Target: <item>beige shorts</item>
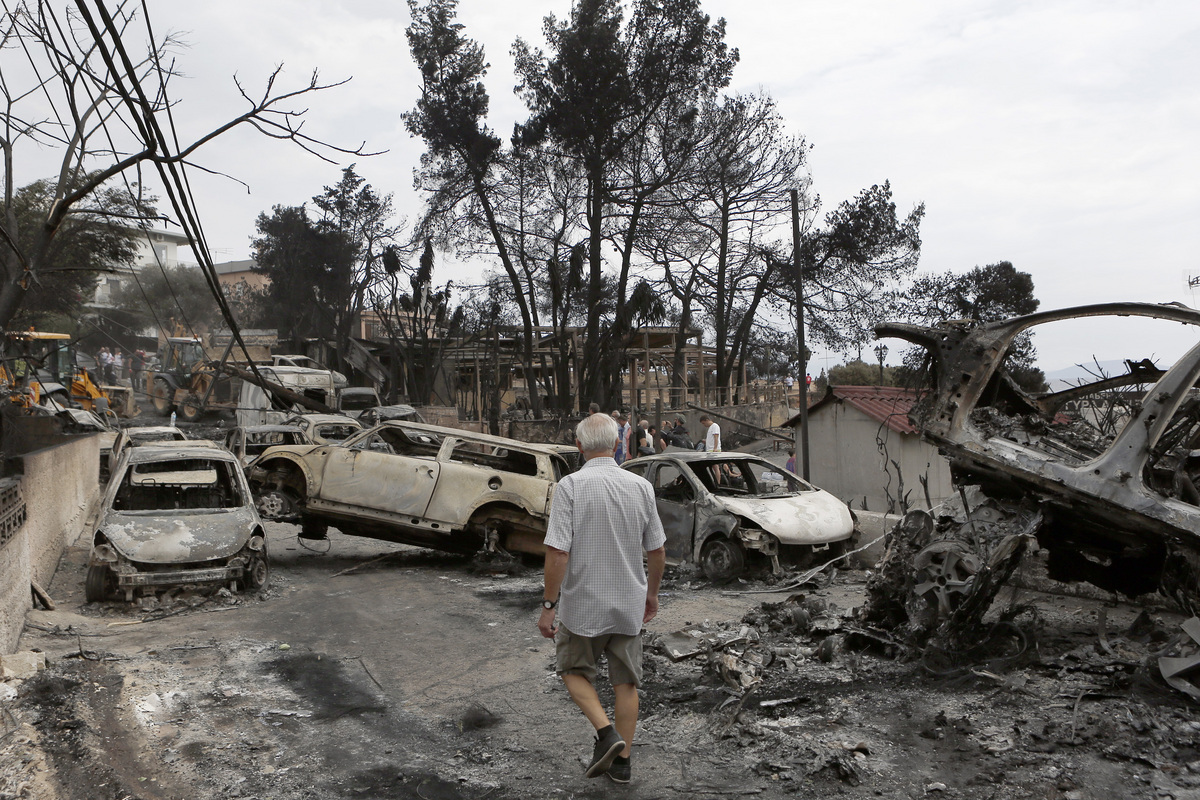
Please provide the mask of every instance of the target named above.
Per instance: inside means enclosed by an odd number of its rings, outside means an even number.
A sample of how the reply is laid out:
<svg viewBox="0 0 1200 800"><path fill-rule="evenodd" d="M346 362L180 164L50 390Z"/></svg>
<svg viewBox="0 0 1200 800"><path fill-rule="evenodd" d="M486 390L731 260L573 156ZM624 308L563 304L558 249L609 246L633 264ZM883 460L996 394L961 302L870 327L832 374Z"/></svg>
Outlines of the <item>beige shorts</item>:
<svg viewBox="0 0 1200 800"><path fill-rule="evenodd" d="M632 684L640 687L642 675L642 643L640 635L607 634L595 637L586 637L573 634L564 626L560 624L555 640L556 648L557 674L580 674L593 683L597 674L597 664L601 654L607 654L609 678L612 685Z"/></svg>

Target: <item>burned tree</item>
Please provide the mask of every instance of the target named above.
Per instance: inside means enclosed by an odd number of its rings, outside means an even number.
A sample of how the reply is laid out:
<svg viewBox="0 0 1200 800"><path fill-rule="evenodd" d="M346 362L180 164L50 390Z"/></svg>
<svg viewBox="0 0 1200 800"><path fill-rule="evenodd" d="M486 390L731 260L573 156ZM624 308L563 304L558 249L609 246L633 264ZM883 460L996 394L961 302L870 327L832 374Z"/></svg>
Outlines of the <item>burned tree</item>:
<svg viewBox="0 0 1200 800"><path fill-rule="evenodd" d="M627 22L618 3L607 0L585 0L575 5L568 21L547 17L543 28L551 52L544 53L519 40L515 47L520 92L532 114L521 130L521 140L528 145L548 143L577 159L583 174L586 205L582 226L587 236L585 351L580 361L580 405L593 400L611 405L618 392L623 359L619 351L635 323L627 306L634 284L631 257L643 217L656 193L678 178L691 149L691 129L698 102L726 85L739 55L724 42L724 20L713 23L696 0L633 3ZM607 240L621 253L613 317L602 326L603 250Z"/></svg>
<svg viewBox="0 0 1200 800"><path fill-rule="evenodd" d="M185 208L181 216L191 217L180 173L204 144L239 126L248 125L273 138L287 140L316 155L363 152L334 147L301 131L306 111L290 106L297 99L339 84L321 84L316 71L299 89L281 90L276 85L282 69L270 74L261 93L253 94L235 78L235 85L246 109L186 144L174 136L174 104L169 89L176 74L173 53L180 45L174 37L156 35L148 19L139 14L144 5L127 0L110 9L102 0L78 0L64 13L46 2L6 2L0 25L0 49L23 54L23 66L10 57L0 81L0 153L3 165L3 217L0 221L0 326L8 327L32 287L54 269L51 258L55 241L74 217L98 213L92 200L108 186L129 194L133 208L144 209L141 176L146 168L160 171L174 205ZM26 232L14 210L14 164L24 152L38 148L57 148L61 153L58 172L49 182L53 202ZM108 214L136 227L146 222L141 210L128 215ZM195 219L180 220L195 239ZM209 286L216 292L215 276Z"/></svg>

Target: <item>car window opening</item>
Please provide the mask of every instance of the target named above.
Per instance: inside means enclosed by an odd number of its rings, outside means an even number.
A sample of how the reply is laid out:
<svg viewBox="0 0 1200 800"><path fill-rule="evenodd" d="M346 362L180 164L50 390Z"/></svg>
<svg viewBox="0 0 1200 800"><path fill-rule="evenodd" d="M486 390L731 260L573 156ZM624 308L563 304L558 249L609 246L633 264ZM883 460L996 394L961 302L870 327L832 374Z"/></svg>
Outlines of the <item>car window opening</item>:
<svg viewBox="0 0 1200 800"><path fill-rule="evenodd" d="M322 438L328 441L342 441L361 431L361 428L352 425L332 424L334 425L320 426L317 429L317 435Z"/></svg>
<svg viewBox="0 0 1200 800"><path fill-rule="evenodd" d="M535 477L538 473L537 458L532 454L479 442L460 441L455 444L450 458L452 462L460 463Z"/></svg>
<svg viewBox="0 0 1200 800"><path fill-rule="evenodd" d="M230 462L189 459L134 464L125 472L113 501L113 509L128 511L193 510L237 508L245 504Z"/></svg>
<svg viewBox="0 0 1200 800"><path fill-rule="evenodd" d="M686 465L709 492L719 496L741 496L776 497L800 493L812 489L799 479L770 464L740 460L707 460L696 462L690 462Z"/></svg>

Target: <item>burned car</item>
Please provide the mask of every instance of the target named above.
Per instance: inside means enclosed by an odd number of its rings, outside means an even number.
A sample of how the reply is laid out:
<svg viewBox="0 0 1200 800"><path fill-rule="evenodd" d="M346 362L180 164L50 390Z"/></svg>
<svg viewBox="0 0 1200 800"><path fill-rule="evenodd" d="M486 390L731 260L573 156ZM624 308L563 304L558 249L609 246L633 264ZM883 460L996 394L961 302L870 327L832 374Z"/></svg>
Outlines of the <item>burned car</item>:
<svg viewBox="0 0 1200 800"><path fill-rule="evenodd" d="M313 443L300 427L288 425L258 425L260 426L235 427L226 434L224 446L237 457L239 463L245 466L271 447L286 445L305 445Z"/></svg>
<svg viewBox="0 0 1200 800"><path fill-rule="evenodd" d="M666 548L668 563L696 562L711 580L727 580L743 572L748 551L769 559L774 571L780 571L780 558L800 562L816 551L838 555L854 534L855 522L849 507L838 498L759 456L737 452L715 453L679 451L637 458L624 463L622 467L647 479L654 487L657 509L667 537Z"/></svg>
<svg viewBox="0 0 1200 800"><path fill-rule="evenodd" d="M300 428L314 444L338 444L363 430L363 425L355 419L339 414L297 414L286 418L283 424Z"/></svg>
<svg viewBox="0 0 1200 800"><path fill-rule="evenodd" d="M567 463L550 447L460 430L394 420L367 430L337 445L272 447L248 467L248 474L262 514L267 519L301 522L304 538L325 538L327 525L335 525L341 532L455 552L473 552L484 546L541 555L551 495L556 481L570 470Z"/></svg>
<svg viewBox="0 0 1200 800"><path fill-rule="evenodd" d="M149 442L186 441L190 439L180 428L169 426L142 426L121 428L108 433L101 434L100 447L100 471L101 481L107 480L113 467L124 451L130 447Z"/></svg>
<svg viewBox="0 0 1200 800"><path fill-rule="evenodd" d="M1200 344L1190 349L1172 368L1160 369L1147 359L1126 361L1123 374L1110 375L1098 368L1090 381L1035 395L1021 389L1004 368L1005 357L1019 337L1044 324L1105 316L1105 331L1130 324L1129 318L1146 318L1200 326L1200 312L1178 305L1111 303L1044 312L993 323L949 322L935 328L893 323L877 327L878 336L902 338L926 348L929 358L929 385L910 415L913 425L948 458L956 485L977 485L987 497L1011 504L1021 498L1035 502L1040 516L1033 534L1047 554L1049 577L1065 581L1083 581L1132 596L1158 590L1194 613L1200 606L1200 398ZM958 578L962 583L974 579L969 567Z"/></svg>
<svg viewBox="0 0 1200 800"><path fill-rule="evenodd" d="M118 460L105 496L93 540L85 586L86 600L93 602L120 596L131 602L137 594L169 587L188 585L227 586L257 590L267 584L269 569L264 531L242 470L233 455L215 445L199 446L196 441L170 445L166 443L128 448Z"/></svg>

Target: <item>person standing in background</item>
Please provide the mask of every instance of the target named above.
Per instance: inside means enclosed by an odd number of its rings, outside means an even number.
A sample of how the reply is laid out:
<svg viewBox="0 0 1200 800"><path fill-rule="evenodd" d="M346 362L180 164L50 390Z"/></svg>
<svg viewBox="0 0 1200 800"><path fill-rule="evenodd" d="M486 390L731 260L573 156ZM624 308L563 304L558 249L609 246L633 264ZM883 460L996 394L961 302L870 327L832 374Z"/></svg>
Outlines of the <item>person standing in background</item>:
<svg viewBox="0 0 1200 800"><path fill-rule="evenodd" d="M700 424L705 429L704 450L707 452L722 452L721 431L720 426L708 416L705 415L700 418Z"/></svg>
<svg viewBox="0 0 1200 800"><path fill-rule="evenodd" d="M629 448L631 431L628 422L628 418L624 413L615 411L614 410L613 415L616 419L618 425L617 442L616 449L614 453L614 457L618 465L624 462L629 456L630 451Z"/></svg>

